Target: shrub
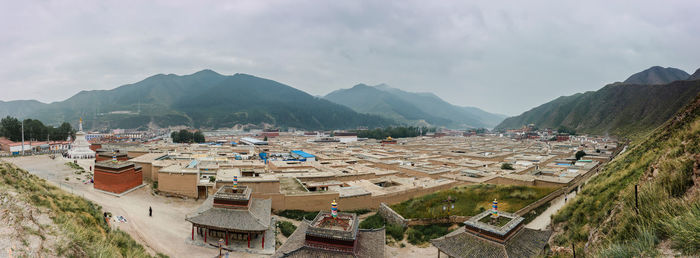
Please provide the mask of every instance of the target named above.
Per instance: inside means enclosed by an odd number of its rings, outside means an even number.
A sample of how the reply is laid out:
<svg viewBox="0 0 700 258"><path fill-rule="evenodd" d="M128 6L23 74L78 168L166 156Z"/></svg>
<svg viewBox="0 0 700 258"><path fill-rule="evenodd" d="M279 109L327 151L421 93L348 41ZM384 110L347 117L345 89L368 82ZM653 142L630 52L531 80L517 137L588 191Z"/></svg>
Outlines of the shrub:
<svg viewBox="0 0 700 258"><path fill-rule="evenodd" d="M386 227L386 233L397 241L399 241L403 240L404 234L404 229L402 226L395 224L387 224Z"/></svg>
<svg viewBox="0 0 700 258"><path fill-rule="evenodd" d="M449 230L450 224L430 224L432 225L418 226L412 226L407 230L408 236L407 240L412 244L415 245L421 244L427 242L432 239L438 238L445 235L450 232Z"/></svg>
<svg viewBox="0 0 700 258"><path fill-rule="evenodd" d="M286 221L279 221L278 223L277 221L277 226L280 230L282 234L286 237L288 237L295 231L297 227L290 222Z"/></svg>
<svg viewBox="0 0 700 258"><path fill-rule="evenodd" d="M379 214L378 213L364 219L359 225L359 228L366 229L377 229L382 227L385 226L386 222L384 218Z"/></svg>
<svg viewBox="0 0 700 258"><path fill-rule="evenodd" d="M318 211L309 212L300 210L284 210L280 212L279 211L278 215L283 217L300 221L305 218L308 220L312 220L318 213Z"/></svg>
<svg viewBox="0 0 700 258"><path fill-rule="evenodd" d="M513 164L508 163L504 163L501 165L501 169L510 170L514 170L513 166L511 165Z"/></svg>
<svg viewBox="0 0 700 258"><path fill-rule="evenodd" d="M343 211L341 212L354 213L358 215L358 216L361 215L366 214L371 212L371 210L369 209L358 209L356 210Z"/></svg>

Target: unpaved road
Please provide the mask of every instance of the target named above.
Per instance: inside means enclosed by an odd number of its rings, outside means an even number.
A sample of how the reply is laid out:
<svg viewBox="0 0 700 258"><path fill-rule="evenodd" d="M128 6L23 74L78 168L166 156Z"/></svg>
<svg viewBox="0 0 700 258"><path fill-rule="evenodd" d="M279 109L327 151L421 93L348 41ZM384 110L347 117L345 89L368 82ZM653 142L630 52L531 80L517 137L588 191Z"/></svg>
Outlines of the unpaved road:
<svg viewBox="0 0 700 258"><path fill-rule="evenodd" d="M217 249L196 246L186 243L191 234L191 224L184 220L186 215L192 212L200 205L201 201L177 199L151 195L151 187L146 186L131 192L121 197L117 197L96 191L91 183L85 184L75 178L85 176L72 174L74 170L64 164L73 161L59 157L52 161L47 155L14 158L6 158L1 160L12 163L36 175L46 179L67 191L83 197L102 206L104 210L112 213L113 217L123 216L127 219L128 223L112 222L112 225L128 233L145 247L153 254L157 252L174 257L213 257L219 254ZM231 253L229 257L266 257L245 253ZM87 160L79 160L79 164L87 169L95 163ZM153 217L148 216L149 205L153 210ZM64 179L69 176L68 182Z"/></svg>

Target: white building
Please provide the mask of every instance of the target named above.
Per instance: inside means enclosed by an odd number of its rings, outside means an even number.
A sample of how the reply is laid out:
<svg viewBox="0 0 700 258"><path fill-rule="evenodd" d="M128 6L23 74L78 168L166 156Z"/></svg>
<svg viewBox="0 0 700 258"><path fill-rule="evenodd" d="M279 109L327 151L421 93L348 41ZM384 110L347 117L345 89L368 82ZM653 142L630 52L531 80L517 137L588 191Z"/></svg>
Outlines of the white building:
<svg viewBox="0 0 700 258"><path fill-rule="evenodd" d="M79 130L76 134L76 138L71 145L70 149L68 152L68 157L75 159L94 159L96 154L93 150L89 149L91 144L87 141L85 132L83 132L82 121L81 117L79 124Z"/></svg>

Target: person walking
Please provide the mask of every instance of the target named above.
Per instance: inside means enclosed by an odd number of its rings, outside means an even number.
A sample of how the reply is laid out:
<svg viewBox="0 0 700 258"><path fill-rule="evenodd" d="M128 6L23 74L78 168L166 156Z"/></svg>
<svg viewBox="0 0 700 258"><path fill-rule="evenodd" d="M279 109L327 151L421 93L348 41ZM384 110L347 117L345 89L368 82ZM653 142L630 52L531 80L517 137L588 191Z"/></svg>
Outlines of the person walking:
<svg viewBox="0 0 700 258"><path fill-rule="evenodd" d="M149 217L152 217L152 209L149 205Z"/></svg>

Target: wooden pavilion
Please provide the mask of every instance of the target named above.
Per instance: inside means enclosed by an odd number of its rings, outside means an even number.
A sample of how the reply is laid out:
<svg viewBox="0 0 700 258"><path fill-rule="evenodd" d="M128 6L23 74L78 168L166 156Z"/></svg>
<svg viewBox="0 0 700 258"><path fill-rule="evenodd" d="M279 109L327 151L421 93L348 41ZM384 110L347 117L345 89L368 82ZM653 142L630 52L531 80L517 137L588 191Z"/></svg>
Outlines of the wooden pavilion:
<svg viewBox="0 0 700 258"><path fill-rule="evenodd" d="M208 198L198 209L195 213L188 216L185 220L192 223L192 240L200 239L206 244L216 244L219 239L224 239L226 246L229 246L229 241L247 241L248 248L251 248L251 239L263 238L261 248L265 249L265 232L270 230L271 222L271 200L251 198L252 189L245 186L223 186L213 195Z"/></svg>

